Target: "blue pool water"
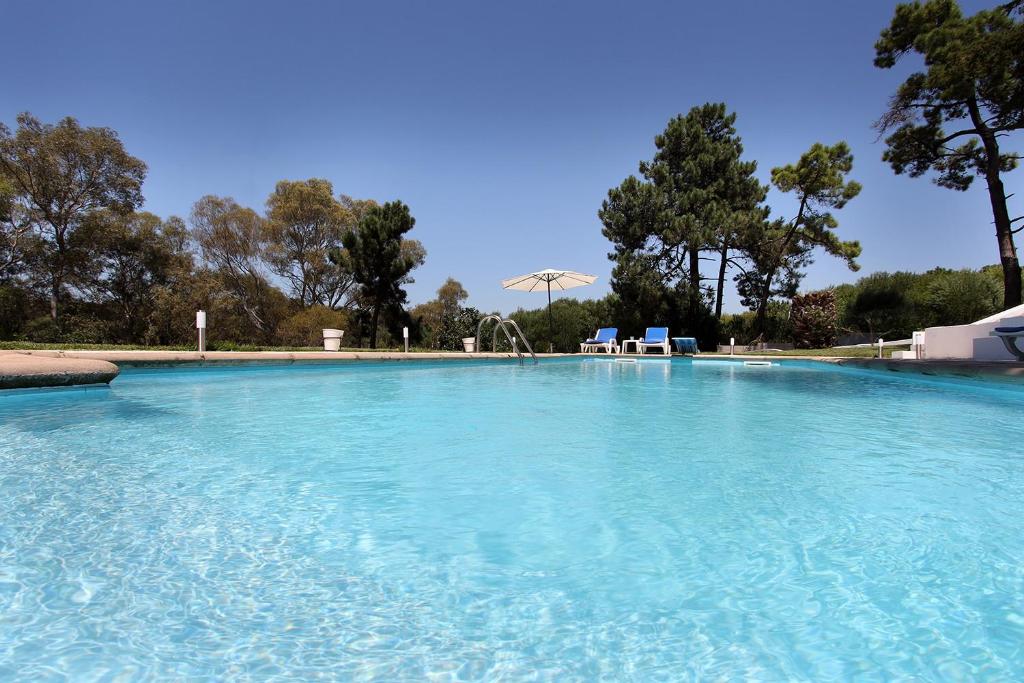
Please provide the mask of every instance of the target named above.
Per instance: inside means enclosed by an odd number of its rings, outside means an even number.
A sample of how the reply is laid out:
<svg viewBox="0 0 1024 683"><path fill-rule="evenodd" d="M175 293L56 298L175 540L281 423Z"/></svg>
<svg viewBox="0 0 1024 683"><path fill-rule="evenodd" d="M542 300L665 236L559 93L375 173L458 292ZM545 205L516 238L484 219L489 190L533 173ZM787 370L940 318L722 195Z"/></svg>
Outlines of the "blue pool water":
<svg viewBox="0 0 1024 683"><path fill-rule="evenodd" d="M402 680L1023 680L1024 659L1024 391L992 385L944 384L806 364L761 368L687 361L624 363L573 360L523 367L506 363L126 371L109 389L0 395L0 679L315 678Z"/></svg>

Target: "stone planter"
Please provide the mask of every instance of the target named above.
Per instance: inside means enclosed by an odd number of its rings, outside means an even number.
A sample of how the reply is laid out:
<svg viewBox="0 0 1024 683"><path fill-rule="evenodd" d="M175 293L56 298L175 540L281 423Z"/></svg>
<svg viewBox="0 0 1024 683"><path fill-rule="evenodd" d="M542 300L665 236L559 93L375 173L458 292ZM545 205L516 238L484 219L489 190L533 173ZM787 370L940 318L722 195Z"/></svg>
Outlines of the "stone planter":
<svg viewBox="0 0 1024 683"><path fill-rule="evenodd" d="M344 330L325 328L322 330L323 334L324 351L339 351L344 333Z"/></svg>

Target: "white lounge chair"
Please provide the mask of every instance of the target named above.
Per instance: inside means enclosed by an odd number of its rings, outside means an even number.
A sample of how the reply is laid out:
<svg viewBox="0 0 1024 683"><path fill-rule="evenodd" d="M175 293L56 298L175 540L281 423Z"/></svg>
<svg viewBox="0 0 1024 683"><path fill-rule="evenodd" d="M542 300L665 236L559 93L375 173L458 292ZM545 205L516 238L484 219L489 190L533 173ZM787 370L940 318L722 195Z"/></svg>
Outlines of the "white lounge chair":
<svg viewBox="0 0 1024 683"><path fill-rule="evenodd" d="M616 338L617 334L617 328L599 328L594 337L581 343L581 353L595 352L599 349L603 349L610 354L619 352L618 342Z"/></svg>

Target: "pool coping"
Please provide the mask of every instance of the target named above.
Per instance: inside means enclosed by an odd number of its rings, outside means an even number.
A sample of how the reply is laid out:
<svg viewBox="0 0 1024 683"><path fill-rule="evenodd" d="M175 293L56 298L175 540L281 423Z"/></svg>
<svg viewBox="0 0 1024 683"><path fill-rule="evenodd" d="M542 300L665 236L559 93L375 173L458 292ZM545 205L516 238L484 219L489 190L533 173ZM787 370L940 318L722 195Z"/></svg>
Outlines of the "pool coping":
<svg viewBox="0 0 1024 683"><path fill-rule="evenodd" d="M266 351L254 352L214 351L200 352L196 351L100 350L23 350L9 352L32 356L62 359L80 359L99 360L126 366L151 367L186 365L201 366L255 364L342 363L354 361L465 360L517 360L518 356L513 353L418 352L366 351L342 351L336 352L314 351ZM540 357L560 357L568 354L536 354Z"/></svg>
<svg viewBox="0 0 1024 683"><path fill-rule="evenodd" d="M44 356L33 357L19 352L0 352L0 390L10 390L107 385L119 374L120 370L116 364L100 358L64 358Z"/></svg>
<svg viewBox="0 0 1024 683"><path fill-rule="evenodd" d="M107 384L116 378L122 368L227 367L256 366L262 365L339 364L370 361L449 361L488 360L499 361L518 360L518 355L511 353L419 352L409 353L382 351L338 352L209 352L126 350L33 350L0 351L0 390L29 389ZM542 358L562 357L566 354L536 354Z"/></svg>
<svg viewBox="0 0 1024 683"><path fill-rule="evenodd" d="M386 351L330 352L228 352L117 350L13 350L0 352L0 390L109 384L123 368L223 367L268 365L341 364L369 361L418 361L517 360L517 355L509 353L420 352L410 353ZM768 354L741 354L733 355L701 354L698 359L715 362L766 360L782 364L809 361L865 370L944 377L1024 382L1024 363L1013 361L910 360L813 356L780 356ZM536 354L541 358L607 357L607 354ZM640 356L629 354L616 357L635 358Z"/></svg>

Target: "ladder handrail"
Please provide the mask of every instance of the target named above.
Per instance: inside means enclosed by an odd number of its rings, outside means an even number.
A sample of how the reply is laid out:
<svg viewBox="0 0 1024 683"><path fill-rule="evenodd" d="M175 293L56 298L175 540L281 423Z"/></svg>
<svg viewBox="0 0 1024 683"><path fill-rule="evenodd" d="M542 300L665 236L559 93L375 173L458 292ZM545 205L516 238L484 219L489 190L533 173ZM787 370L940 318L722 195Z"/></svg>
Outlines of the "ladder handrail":
<svg viewBox="0 0 1024 683"><path fill-rule="evenodd" d="M530 354L535 364L539 362L529 343L523 334L517 323L511 319L502 319L501 316L492 314L482 318L478 324L477 332L475 340L475 349L479 352L481 349L481 337L482 329L485 323L492 320L497 322L495 327L492 339L492 352L496 351L497 339L499 328L503 332L510 345L517 356L521 365L524 363L524 355L519 349L507 327L511 323L518 336L523 342Z"/></svg>
<svg viewBox="0 0 1024 683"><path fill-rule="evenodd" d="M475 350L480 353L481 347L481 334L483 326L485 323L491 320L495 320L500 324L501 320L501 316L492 314L484 317L479 321L475 341Z"/></svg>
<svg viewBox="0 0 1024 683"><path fill-rule="evenodd" d="M517 334L519 339L521 339L524 345L529 352L535 364L539 362L530 344L521 329L515 321L511 319L506 319L503 323L503 328L506 323L511 325ZM513 348L516 348L515 344L513 342ZM519 356L522 356L521 352Z"/></svg>

